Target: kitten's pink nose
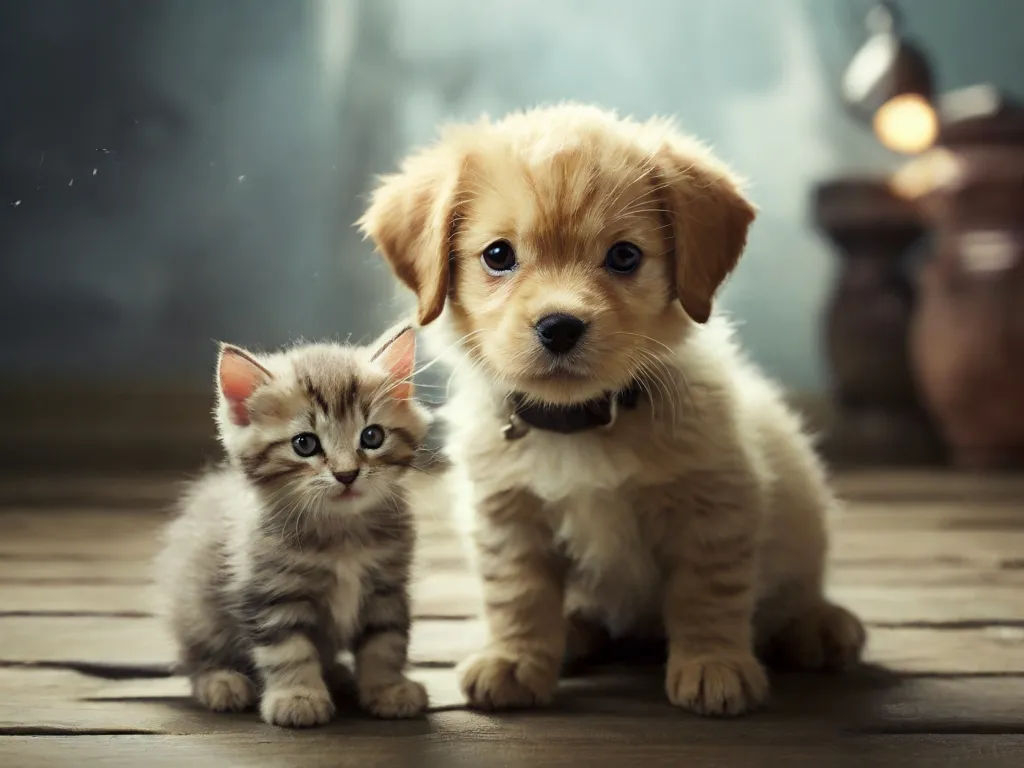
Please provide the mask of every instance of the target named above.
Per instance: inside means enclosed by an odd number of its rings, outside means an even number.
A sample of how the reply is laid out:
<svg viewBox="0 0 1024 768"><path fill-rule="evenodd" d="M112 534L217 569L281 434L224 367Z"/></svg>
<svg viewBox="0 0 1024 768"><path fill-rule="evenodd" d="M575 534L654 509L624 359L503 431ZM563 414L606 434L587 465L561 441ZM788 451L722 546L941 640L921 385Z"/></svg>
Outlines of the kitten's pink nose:
<svg viewBox="0 0 1024 768"><path fill-rule="evenodd" d="M359 468L353 470L342 472L335 472L334 476L338 482L348 486L355 482L359 474Z"/></svg>

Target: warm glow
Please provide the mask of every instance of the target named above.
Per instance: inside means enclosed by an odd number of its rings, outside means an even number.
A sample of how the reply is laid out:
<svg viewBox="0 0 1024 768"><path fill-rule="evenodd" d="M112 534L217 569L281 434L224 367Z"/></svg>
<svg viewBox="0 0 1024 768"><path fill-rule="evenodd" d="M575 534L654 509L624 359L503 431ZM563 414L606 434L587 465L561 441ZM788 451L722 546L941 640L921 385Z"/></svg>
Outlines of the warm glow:
<svg viewBox="0 0 1024 768"><path fill-rule="evenodd" d="M937 137L938 131L938 120L935 110L928 100L917 94L902 94L891 99L880 107L874 116L874 130L881 143L889 149L908 154L917 154L931 147Z"/></svg>
<svg viewBox="0 0 1024 768"><path fill-rule="evenodd" d="M960 183L966 170L963 161L947 149L936 147L914 158L892 175L889 186L896 194L909 200L916 200L943 188L947 188Z"/></svg>

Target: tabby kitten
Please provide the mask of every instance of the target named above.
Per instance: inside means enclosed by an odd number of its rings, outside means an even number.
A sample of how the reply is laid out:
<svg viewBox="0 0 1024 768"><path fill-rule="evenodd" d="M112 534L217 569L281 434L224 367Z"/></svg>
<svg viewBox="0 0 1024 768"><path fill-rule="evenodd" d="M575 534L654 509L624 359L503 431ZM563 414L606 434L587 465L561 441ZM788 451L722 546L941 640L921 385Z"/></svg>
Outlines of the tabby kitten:
<svg viewBox="0 0 1024 768"><path fill-rule="evenodd" d="M428 706L425 688L405 676L410 617L407 587L415 534L402 483L426 434L429 416L412 398L411 376L416 350L412 328L389 333L371 348L312 343L264 357L227 345L221 349L217 374L217 425L229 461L192 484L182 499L179 517L170 525L158 564L159 578L183 673L190 676L195 699L213 711L238 711L252 706L259 694L262 718L273 725L300 727L326 723L335 712L331 694L353 679L337 655L351 650L355 663L355 686L361 707L376 716L394 718L416 716Z"/></svg>

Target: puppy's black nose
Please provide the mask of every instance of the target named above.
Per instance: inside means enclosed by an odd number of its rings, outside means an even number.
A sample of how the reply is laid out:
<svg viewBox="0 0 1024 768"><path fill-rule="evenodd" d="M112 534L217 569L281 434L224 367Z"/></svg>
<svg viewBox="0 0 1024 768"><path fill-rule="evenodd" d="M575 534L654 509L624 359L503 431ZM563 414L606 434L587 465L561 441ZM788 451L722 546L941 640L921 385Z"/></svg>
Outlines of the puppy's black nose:
<svg viewBox="0 0 1024 768"><path fill-rule="evenodd" d="M355 482L359 474L359 468L353 470L342 472L335 472L334 476L338 482L348 486Z"/></svg>
<svg viewBox="0 0 1024 768"><path fill-rule="evenodd" d="M587 324L582 320L572 315L564 313L553 313L542 318L535 324L535 330L541 343L551 352L559 355L567 353L576 345L587 329Z"/></svg>

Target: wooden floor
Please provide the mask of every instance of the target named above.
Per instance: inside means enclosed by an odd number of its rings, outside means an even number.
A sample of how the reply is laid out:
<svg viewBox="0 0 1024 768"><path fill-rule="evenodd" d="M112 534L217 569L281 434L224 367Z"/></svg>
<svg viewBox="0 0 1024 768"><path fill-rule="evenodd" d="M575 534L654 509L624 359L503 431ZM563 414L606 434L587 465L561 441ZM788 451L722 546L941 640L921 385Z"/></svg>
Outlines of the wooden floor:
<svg viewBox="0 0 1024 768"><path fill-rule="evenodd" d="M24 477L0 481L0 767L9 768L48 766L360 766L645 766L938 766L1024 766L1024 480L905 474L869 474L839 478L848 507L835 522L833 594L860 612L870 626L868 665L845 677L775 676L772 702L763 712L738 721L703 720L673 709L664 701L657 662L633 667L612 666L564 683L555 708L500 717L470 713L462 707L451 666L480 643L481 629L474 617L475 587L446 523L443 497L425 487L421 552L415 591L417 620L412 650L416 676L428 686L435 706L427 719L402 723L377 722L348 711L322 730L291 732L264 725L255 715L211 715L192 706L184 679L166 676L172 646L153 613L147 582L148 561L176 483L159 477Z"/></svg>

